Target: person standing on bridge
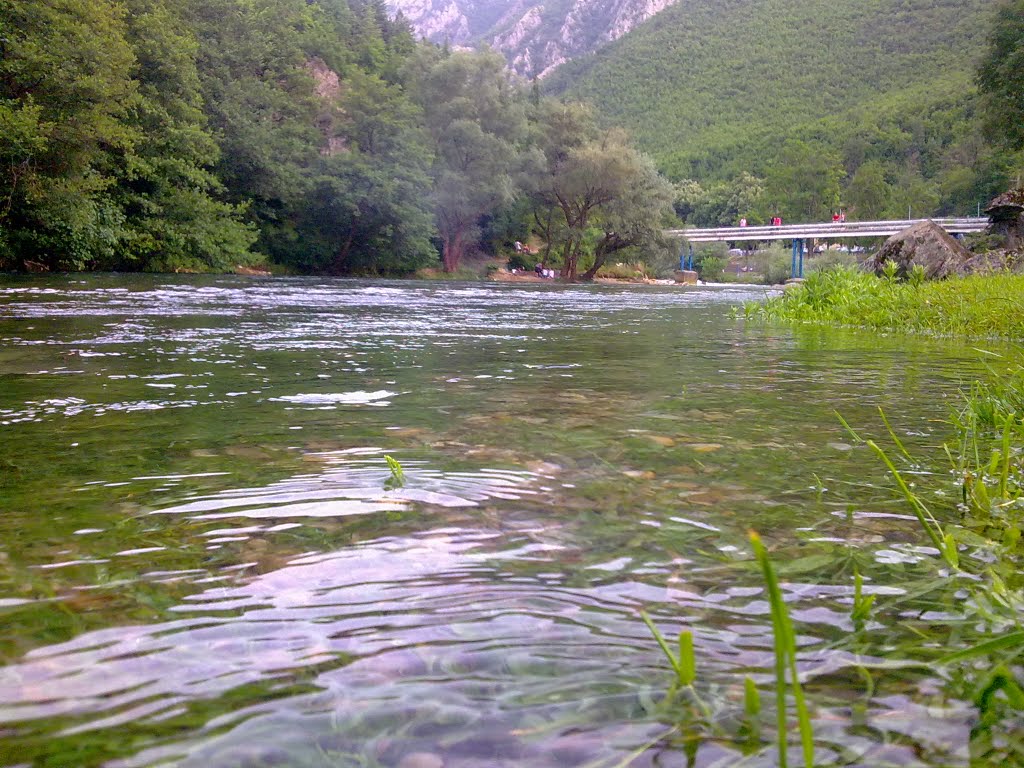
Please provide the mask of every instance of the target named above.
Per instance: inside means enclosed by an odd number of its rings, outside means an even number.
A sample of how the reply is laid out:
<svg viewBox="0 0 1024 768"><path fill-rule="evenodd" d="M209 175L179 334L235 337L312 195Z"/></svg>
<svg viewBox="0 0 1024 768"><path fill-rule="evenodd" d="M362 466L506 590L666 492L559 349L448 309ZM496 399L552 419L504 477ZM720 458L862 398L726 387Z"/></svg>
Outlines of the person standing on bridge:
<svg viewBox="0 0 1024 768"><path fill-rule="evenodd" d="M744 217L740 219L739 224L740 227L746 227L747 225L747 219Z"/></svg>

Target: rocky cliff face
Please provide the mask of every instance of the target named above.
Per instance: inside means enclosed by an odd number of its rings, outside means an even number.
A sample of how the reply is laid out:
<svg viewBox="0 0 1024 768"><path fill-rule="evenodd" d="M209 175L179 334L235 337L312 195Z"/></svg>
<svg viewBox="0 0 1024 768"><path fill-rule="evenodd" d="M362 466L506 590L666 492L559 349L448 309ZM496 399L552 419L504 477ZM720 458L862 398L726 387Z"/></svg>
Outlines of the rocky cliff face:
<svg viewBox="0 0 1024 768"><path fill-rule="evenodd" d="M472 45L483 42L505 54L514 70L528 77L543 76L560 64L615 40L677 0L551 0L541 3L534 0L386 0L392 13L401 11L420 35L439 43L447 41L453 46Z"/></svg>

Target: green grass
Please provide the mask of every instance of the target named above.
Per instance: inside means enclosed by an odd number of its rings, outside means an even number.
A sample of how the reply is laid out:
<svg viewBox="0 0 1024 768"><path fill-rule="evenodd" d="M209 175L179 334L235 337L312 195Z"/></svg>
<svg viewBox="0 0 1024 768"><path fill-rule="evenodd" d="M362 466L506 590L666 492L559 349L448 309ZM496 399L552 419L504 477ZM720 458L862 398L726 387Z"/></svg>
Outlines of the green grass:
<svg viewBox="0 0 1024 768"><path fill-rule="evenodd" d="M749 303L743 308L746 320L765 322L860 327L878 331L914 333L966 338L1024 339L1024 276L1013 274L982 275L916 284L878 277L850 268L838 267L833 269L811 273L804 283L791 287L782 295L761 303Z"/></svg>

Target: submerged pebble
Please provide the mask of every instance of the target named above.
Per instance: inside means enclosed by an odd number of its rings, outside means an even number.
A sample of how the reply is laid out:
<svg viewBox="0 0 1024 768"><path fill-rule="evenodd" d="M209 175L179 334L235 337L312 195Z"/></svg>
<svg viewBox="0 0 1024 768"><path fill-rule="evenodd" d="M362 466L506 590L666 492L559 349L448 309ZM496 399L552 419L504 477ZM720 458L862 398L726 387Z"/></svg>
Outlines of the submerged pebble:
<svg viewBox="0 0 1024 768"><path fill-rule="evenodd" d="M405 755L398 764L397 768L444 768L444 762L442 758L434 753L424 752L418 752Z"/></svg>

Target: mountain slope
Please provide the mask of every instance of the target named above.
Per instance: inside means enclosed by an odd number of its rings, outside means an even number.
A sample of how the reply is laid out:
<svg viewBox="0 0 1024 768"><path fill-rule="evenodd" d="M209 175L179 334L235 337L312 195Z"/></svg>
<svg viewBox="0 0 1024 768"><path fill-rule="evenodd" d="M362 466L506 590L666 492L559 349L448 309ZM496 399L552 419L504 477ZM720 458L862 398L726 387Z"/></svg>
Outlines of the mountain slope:
<svg viewBox="0 0 1024 768"><path fill-rule="evenodd" d="M988 27L993 0L681 0L618 41L585 58L562 66L545 84L547 90L592 102L606 122L628 127L673 177L733 176L743 170L762 171L779 142L795 135L843 148L849 136L874 125L895 123L891 130L913 133L937 111L968 111L973 90L973 67Z"/></svg>
<svg viewBox="0 0 1024 768"><path fill-rule="evenodd" d="M676 0L551 0L541 3L530 0L388 0L387 5L392 14L401 11L419 35L439 43L448 42L454 45L488 44L505 55L513 69L523 75L543 77L559 65L617 39Z"/></svg>

